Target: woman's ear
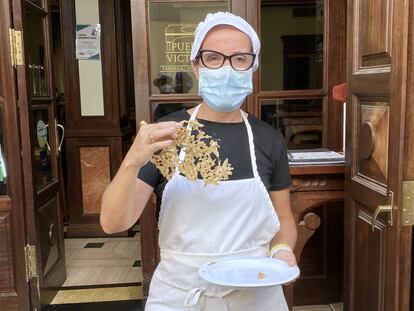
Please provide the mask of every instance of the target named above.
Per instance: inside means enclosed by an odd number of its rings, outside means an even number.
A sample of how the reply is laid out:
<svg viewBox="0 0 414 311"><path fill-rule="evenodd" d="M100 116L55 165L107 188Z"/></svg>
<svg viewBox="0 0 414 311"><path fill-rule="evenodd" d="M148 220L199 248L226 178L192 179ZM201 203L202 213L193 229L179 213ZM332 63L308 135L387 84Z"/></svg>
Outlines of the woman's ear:
<svg viewBox="0 0 414 311"><path fill-rule="evenodd" d="M199 66L198 67L198 62L197 60L193 60L191 63L194 75L197 80L199 80L199 74L198 70Z"/></svg>

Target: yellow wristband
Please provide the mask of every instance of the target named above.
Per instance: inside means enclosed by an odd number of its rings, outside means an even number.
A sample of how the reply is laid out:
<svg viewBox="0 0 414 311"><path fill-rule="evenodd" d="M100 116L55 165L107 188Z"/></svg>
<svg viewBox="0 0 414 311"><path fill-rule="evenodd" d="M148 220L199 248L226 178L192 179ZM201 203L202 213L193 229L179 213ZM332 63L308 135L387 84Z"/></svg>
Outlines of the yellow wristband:
<svg viewBox="0 0 414 311"><path fill-rule="evenodd" d="M273 258L276 253L281 250L285 250L292 251L292 249L289 244L285 243L279 243L271 247L271 248L269 252L269 257Z"/></svg>

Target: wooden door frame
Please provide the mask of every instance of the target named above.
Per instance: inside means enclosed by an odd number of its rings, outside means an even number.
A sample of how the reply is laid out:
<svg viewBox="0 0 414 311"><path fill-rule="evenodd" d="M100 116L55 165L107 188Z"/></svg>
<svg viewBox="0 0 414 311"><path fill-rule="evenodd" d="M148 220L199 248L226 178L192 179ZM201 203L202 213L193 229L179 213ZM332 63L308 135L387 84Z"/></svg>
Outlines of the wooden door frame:
<svg viewBox="0 0 414 311"><path fill-rule="evenodd" d="M22 31L22 46L24 65L16 67L16 73L17 95L19 99L19 116L22 168L23 172L22 176L26 201L25 208L26 234L26 244L36 246L36 260L38 277L30 279L30 296L32 307L39 309L42 303L47 303L53 298L54 294L44 295L47 301L41 301L40 288L47 288L56 294L58 288L64 281L66 274L62 275L65 270L65 261L63 239L63 221L61 214L59 191L59 182L60 178L58 166L57 147L55 120L55 100L53 74L53 63L50 12L49 0L42 0L43 8L39 8L35 4L26 2L26 0L12 0L14 29ZM46 88L48 95L43 97L33 98L28 87L28 75L27 56L25 46L25 23L24 18L26 4L29 9L44 17L43 27L46 73ZM33 156L32 131L31 127L32 123L31 106L43 103L48 106L49 118L52 114L53 119L49 119L50 147L55 151L50 153L52 175L54 179L47 184L38 189L35 183L35 160ZM37 210L53 200L56 199L56 212L55 219L57 223L57 239L63 243L57 244L58 258L46 275L43 274L38 220L36 216ZM44 284L44 280L54 285Z"/></svg>
<svg viewBox="0 0 414 311"><path fill-rule="evenodd" d="M388 225L385 240L389 255L385 255L384 287L383 292L383 302L378 303L383 310L409 310L410 300L411 250L412 226L402 226L401 215L402 189L402 180L414 180L413 152L414 148L414 128L412 124L414 120L414 112L413 101L414 97L413 76L413 25L414 11L412 2L401 0L392 1L391 13L392 27L392 39L390 50L392 54L391 63L389 98L393 104L390 110L390 131L389 136L395 138L389 140L389 150L399 150L391 154L388 163L401 163L396 171L390 164L389 169L395 174L387 179L387 191L394 191L393 227ZM351 194L353 171L352 163L355 150L355 138L351 132L347 130L346 137L346 173L345 188L347 195L345 210L345 227L344 296L345 310L349 310L353 301L353 296L351 289L353 282L351 266L354 255L350 240L352 236L351 225ZM348 23L348 54L347 59L352 60L356 52L354 26ZM351 103L347 108L347 122L350 126L356 113ZM351 81L352 75L357 66L348 66L347 81ZM352 2L348 3L348 16L354 16L354 8ZM348 99L353 95L351 89L348 89ZM387 90L375 90L381 93L387 94ZM397 138L403 144L395 143ZM406 127L398 126L400 122ZM411 98L411 102L406 100Z"/></svg>
<svg viewBox="0 0 414 311"><path fill-rule="evenodd" d="M404 151L403 180L414 180L414 4L411 0L409 9L408 26L408 49L407 84L406 101L405 118ZM413 266L412 260L409 265L405 264L404 259L406 255L413 259L412 247L407 247L403 249L403 256L400 256L401 261L400 265L401 269L400 272L403 276L407 274L411 275L411 282L405 284L404 280L399 283L399 288L410 288L410 291L405 291L400 297L400 310L412 310L414 303L414 282L412 266ZM411 240L413 237L413 228L410 226L403 228L407 236L411 235ZM411 245L403 241L402 244L406 246Z"/></svg>
<svg viewBox="0 0 414 311"><path fill-rule="evenodd" d="M2 18L0 18L0 52L2 56L0 60L0 68L1 86L0 101L2 101L4 114L3 121L4 125L3 128L5 135L5 156L8 172L8 191L9 195L0 197L0 217L1 229L6 230L1 232L2 237L2 241L6 242L6 246L7 252L1 252L2 264L0 268L3 284L7 285L6 290L2 291L0 297L0 305L8 310L30 310L29 285L26 280L26 273L24 247L26 243L25 212L25 195L23 185L23 172L22 163L20 155L21 148L18 109L17 89L15 83L16 73L11 61L8 33L8 29L13 27L12 17L8 14L9 18L3 18L7 13L5 12L11 13L10 1L0 1L0 13Z"/></svg>

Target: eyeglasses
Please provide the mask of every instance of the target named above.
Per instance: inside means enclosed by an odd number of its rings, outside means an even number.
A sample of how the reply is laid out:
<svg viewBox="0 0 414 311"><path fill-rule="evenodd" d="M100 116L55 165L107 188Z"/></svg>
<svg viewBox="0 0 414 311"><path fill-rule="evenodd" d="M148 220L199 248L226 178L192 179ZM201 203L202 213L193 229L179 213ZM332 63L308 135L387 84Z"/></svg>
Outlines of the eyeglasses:
<svg viewBox="0 0 414 311"><path fill-rule="evenodd" d="M200 59L205 67L212 69L218 69L222 67L226 59L229 59L231 67L235 70L240 71L246 71L252 67L256 56L256 54L247 52L241 53L237 53L228 56L216 51L210 50L200 50L197 55L196 59Z"/></svg>

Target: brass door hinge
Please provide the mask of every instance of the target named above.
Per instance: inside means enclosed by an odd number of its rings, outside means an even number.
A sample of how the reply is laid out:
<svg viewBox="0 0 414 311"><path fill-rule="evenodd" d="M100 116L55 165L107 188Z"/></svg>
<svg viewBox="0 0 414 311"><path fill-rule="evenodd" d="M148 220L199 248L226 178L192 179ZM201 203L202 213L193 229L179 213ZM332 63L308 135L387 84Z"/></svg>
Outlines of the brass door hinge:
<svg viewBox="0 0 414 311"><path fill-rule="evenodd" d="M402 225L405 226L413 226L414 224L414 181L403 181L402 205Z"/></svg>
<svg viewBox="0 0 414 311"><path fill-rule="evenodd" d="M32 278L37 278L38 276L37 264L36 251L36 246L27 244L24 249L25 254L26 272L26 280L28 281Z"/></svg>
<svg viewBox="0 0 414 311"><path fill-rule="evenodd" d="M16 29L9 28L9 38L10 54L11 58L12 66L15 67L18 65L23 65L23 56L22 31L14 30Z"/></svg>

